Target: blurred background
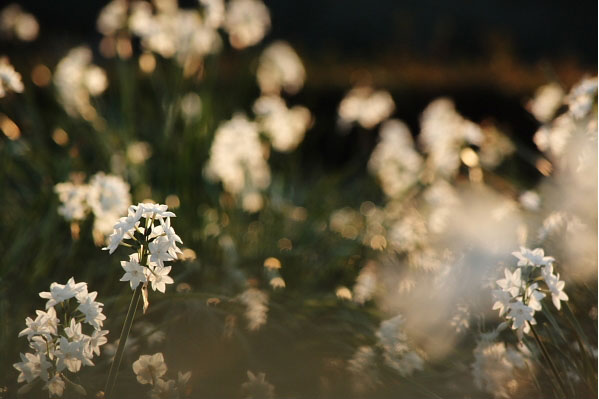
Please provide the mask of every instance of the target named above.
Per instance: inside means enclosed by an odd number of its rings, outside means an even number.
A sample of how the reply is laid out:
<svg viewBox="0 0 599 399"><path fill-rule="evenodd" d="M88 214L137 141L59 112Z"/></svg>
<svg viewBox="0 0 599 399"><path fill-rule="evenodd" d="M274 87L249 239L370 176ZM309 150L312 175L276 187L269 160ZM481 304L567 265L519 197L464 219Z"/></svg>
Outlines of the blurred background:
<svg viewBox="0 0 599 399"><path fill-rule="evenodd" d="M574 215L589 229L580 235L552 237L545 254L582 264L566 274L572 306L586 333L596 341L597 251L596 166L590 188L556 173L562 159L541 149L534 137L540 128L552 122L534 117L529 104L539 87L554 82L567 93L581 78L597 76L597 1L413 1L307 0L299 2L263 1L270 12L270 27L263 41L238 50L223 35L220 53L207 55L189 75L174 59L153 54L150 69L141 59L150 52L134 35L122 51L98 31L96 20L107 2L65 0L58 2L23 0L16 3L38 20L40 32L32 42L0 37L0 51L22 75L25 91L0 100L0 202L5 206L0 218L0 383L13 398L18 372L11 366L27 348L25 338L16 338L25 318L44 306L37 293L72 276L87 283L105 305L109 342L102 358L79 374L90 395L101 390L130 296L129 285L119 282L127 250L122 248L109 257L90 217L68 222L56 211L61 204L54 187L60 182L87 182L98 171L118 175L129 185L133 204L148 199L168 204L178 216L172 222L186 250L171 272L175 282L164 295L153 295L149 313L136 321L119 378L118 393L124 397L149 392L135 381L130 365L141 354L164 352L170 372L192 370L192 397L274 397L297 398L383 397L430 398L528 397L538 393L529 379L515 375L507 380L519 382L511 392L483 390L472 381L473 352L480 335L499 323L489 296L496 264L513 264L511 253L521 245L542 245L534 236L554 210ZM388 117L402 119L423 154L428 151L420 139L426 107L439 96L452 99L456 113L485 131L497 129L513 148L484 173L483 189L464 148L483 158L482 143L461 144L461 164L445 181L453 188L431 202L427 189L438 186L436 178L424 177L415 190L401 197L390 195L370 165L383 129L341 121L340 102L357 85L389 91L394 106ZM261 136L271 180L259 190L259 206L253 207L206 173L217 129L237 112L256 113L255 100L265 93L255 79L262 52L276 40L288 41L304 63L306 79L300 91L280 95L290 106L303 105L311 112L309 127L301 143L289 151L278 151ZM105 70L108 89L90 101L94 115L72 114L61 98L56 76L57 65L74 46L88 45L93 63ZM384 354L385 331L381 323L401 313L406 317L405 327L425 370L415 361L405 374L368 357ZM397 233L401 242L414 240L416 249L392 243L398 220L411 220L413 208L428 221L437 208L450 209L452 230L434 233L424 245L407 233ZM414 266L431 245L436 260L456 267L442 272ZM246 326L247 309L267 307L268 321L253 329ZM530 190L548 196L539 210L530 211L520 195ZM266 383L247 386L247 370L266 374ZM574 381L572 389L584 396L593 390ZM198 2L180 0L179 8L198 9ZM435 286L442 279L453 282L449 289ZM578 247L568 246L582 234L586 237ZM559 234L574 234L567 221ZM273 284L273 277L282 277L284 289ZM493 219L497 208L509 216ZM529 235L522 238L520 226L527 225ZM377 376L367 375L366 369L377 369Z"/></svg>

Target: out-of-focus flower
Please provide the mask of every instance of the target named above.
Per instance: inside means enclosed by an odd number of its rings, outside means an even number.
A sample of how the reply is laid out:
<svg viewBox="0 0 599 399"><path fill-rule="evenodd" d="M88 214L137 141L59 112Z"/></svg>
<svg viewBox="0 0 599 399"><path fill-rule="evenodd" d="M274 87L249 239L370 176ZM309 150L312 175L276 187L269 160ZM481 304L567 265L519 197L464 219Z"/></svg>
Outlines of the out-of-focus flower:
<svg viewBox="0 0 599 399"><path fill-rule="evenodd" d="M457 171L460 165L460 156L462 148L469 145L476 145L480 146L483 142L484 137L480 127L476 124L463 118L455 109L453 102L446 98L441 98L430 103L421 115L421 130L419 138L424 150L429 156L427 160L435 174L447 177L453 176Z"/></svg>
<svg viewBox="0 0 599 399"><path fill-rule="evenodd" d="M259 137L257 124L248 120L243 114L237 114L230 120L220 125L217 130L212 144L210 158L205 168L206 176L212 180L222 182L225 190L233 195L240 194L245 190L258 189L265 189L270 183L270 169L265 159Z"/></svg>
<svg viewBox="0 0 599 399"><path fill-rule="evenodd" d="M127 27L127 22L128 4L127 0L111 0L101 11L97 20L97 27L99 32L106 36L115 35L118 31Z"/></svg>
<svg viewBox="0 0 599 399"><path fill-rule="evenodd" d="M496 398L513 398L515 393L521 384L522 374L521 370L525 370L526 366L526 361L523 354L502 342L496 342L484 336L478 343L474 351L474 361L471 366L472 372L476 386L480 389L491 394Z"/></svg>
<svg viewBox="0 0 599 399"><path fill-rule="evenodd" d="M370 261L360 272L356 280L356 282L353 288L353 299L356 303L363 304L372 298L376 290L377 284L376 263Z"/></svg>
<svg viewBox="0 0 599 399"><path fill-rule="evenodd" d="M246 307L245 316L248 322L248 328L251 330L257 330L266 323L267 319L268 305L268 295L260 290L253 288L247 288L238 298Z"/></svg>
<svg viewBox="0 0 599 399"><path fill-rule="evenodd" d="M415 370L422 370L424 366L424 361L421 356L410 347L407 336L403 329L404 320L402 315L398 315L382 322L379 329L376 334L380 345L383 350L383 356L386 364L398 372L401 376L406 377L412 375Z"/></svg>
<svg viewBox="0 0 599 399"><path fill-rule="evenodd" d="M364 394L372 390L381 383L376 367L377 354L373 348L369 346L361 346L356 351L353 356L348 362L348 370L354 377L352 380L352 387L356 393Z"/></svg>
<svg viewBox="0 0 599 399"><path fill-rule="evenodd" d="M24 41L32 41L37 38L39 30L39 25L36 19L33 15L22 10L18 4L10 4L0 11L0 34L5 37L10 38L14 36L18 39Z"/></svg>
<svg viewBox="0 0 599 399"><path fill-rule="evenodd" d="M255 103L253 108L258 118L258 122L263 130L271 140L273 148L279 151L286 152L294 150L303 139L306 131L311 121L311 115L309 110L302 106L287 107L283 99L277 96L261 96Z"/></svg>
<svg viewBox="0 0 599 399"><path fill-rule="evenodd" d="M258 68L256 73L259 86L263 94L278 94L283 90L288 93L293 94L297 93L303 86L306 76L305 68L300 58L291 46L287 42L281 41L277 41L268 46L260 57Z"/></svg>
<svg viewBox="0 0 599 399"><path fill-rule="evenodd" d="M224 27L229 34L229 40L232 46L237 49L242 49L256 44L261 41L270 28L270 14L267 8L261 0L231 0L228 4L225 20Z"/></svg>
<svg viewBox="0 0 599 399"><path fill-rule="evenodd" d="M113 175L107 175L102 172L93 175L90 180L87 193L87 203L95 216L94 225L94 231L100 236L108 236L112 231L115 222L119 219L120 215L127 212L127 209L131 203L130 187L121 177Z"/></svg>
<svg viewBox="0 0 599 399"><path fill-rule="evenodd" d="M59 199L62 203L58 209L58 213L64 217L68 221L76 221L83 220L88 210L87 203L86 203L89 187L88 185L79 185L68 182L59 183L54 187L54 191L58 194Z"/></svg>
<svg viewBox="0 0 599 399"><path fill-rule="evenodd" d="M388 92L382 90L376 91L369 87L356 87L346 94L344 98L340 103L338 112L340 119L343 124L348 124L356 122L366 129L372 129L379 123L390 116L395 108L395 104L391 96Z"/></svg>
<svg viewBox="0 0 599 399"><path fill-rule="evenodd" d="M144 384L153 384L155 380L166 374L167 370L167 366L162 353L157 353L153 355L142 355L133 363L132 367L139 383Z"/></svg>
<svg viewBox="0 0 599 399"><path fill-rule="evenodd" d="M535 117L538 121L545 123L551 120L564 99L565 93L559 84L555 83L551 83L540 87L536 90L534 98L528 102L527 107L528 109Z"/></svg>
<svg viewBox="0 0 599 399"><path fill-rule="evenodd" d="M4 97L7 93L12 92L20 93L24 91L24 86L21 79L21 75L15 71L14 67L9 63L8 58L4 57L0 57L0 98Z"/></svg>
<svg viewBox="0 0 599 399"><path fill-rule="evenodd" d="M248 380L242 384L242 389L244 392L244 398L249 399L270 399L274 398L274 391L275 387L266 380L265 373L259 373L255 374L248 370L247 372Z"/></svg>
<svg viewBox="0 0 599 399"><path fill-rule="evenodd" d="M413 140L408 128L402 121L392 119L384 122L380 129L380 140L371 155L368 165L370 171L377 176L381 184L383 191L390 197L396 197L404 192L418 181L419 175L423 162L419 153L415 150Z"/></svg>
<svg viewBox="0 0 599 399"><path fill-rule="evenodd" d="M96 116L96 112L90 101L90 96L97 96L104 92L108 85L108 81L104 70L95 65L91 64L92 58L92 53L90 49L84 46L72 49L58 64L54 76L54 81L58 94L59 99L68 114L72 116L81 116L87 120L93 120Z"/></svg>
<svg viewBox="0 0 599 399"><path fill-rule="evenodd" d="M597 77L593 77L584 79L574 86L568 94L565 101L569 108L569 112L577 119L585 118L590 111L597 96L598 86Z"/></svg>
<svg viewBox="0 0 599 399"><path fill-rule="evenodd" d="M203 16L205 20L208 25L215 29L221 27L224 21L225 17L225 5L224 0L198 0L205 10Z"/></svg>

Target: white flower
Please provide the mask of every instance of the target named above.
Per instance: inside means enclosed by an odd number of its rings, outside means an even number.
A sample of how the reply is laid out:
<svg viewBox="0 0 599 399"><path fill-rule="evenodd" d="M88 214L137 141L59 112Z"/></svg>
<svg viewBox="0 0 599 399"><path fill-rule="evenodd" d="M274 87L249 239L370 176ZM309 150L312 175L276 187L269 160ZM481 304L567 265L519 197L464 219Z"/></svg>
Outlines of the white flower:
<svg viewBox="0 0 599 399"><path fill-rule="evenodd" d="M416 370L422 370L424 365L424 361L420 355L411 349L406 335L403 329L404 318L400 315L398 315L382 322L376 335L379 340L379 344L383 350L383 356L386 364L397 371L401 375L405 377L411 375Z"/></svg>
<svg viewBox="0 0 599 399"><path fill-rule="evenodd" d="M169 240L166 236L159 236L149 243L148 246L151 255L149 260L163 267L164 261L171 261L176 259L176 254L172 256L171 244Z"/></svg>
<svg viewBox="0 0 599 399"><path fill-rule="evenodd" d="M119 215L126 212L131 203L130 187L121 177L113 175L106 175L101 171L90 178L89 187L87 193L87 202L94 214L95 218L94 229L103 235L107 235L111 232L116 221L119 220Z"/></svg>
<svg viewBox="0 0 599 399"><path fill-rule="evenodd" d="M92 51L87 47L81 46L71 50L58 64L54 76L54 82L58 92L58 96L59 100L63 105L67 113L72 116L81 116L87 120L92 120L96 118L97 113L90 101L90 95L96 96L102 93L106 89L108 82L104 71L91 63L92 59Z"/></svg>
<svg viewBox="0 0 599 399"><path fill-rule="evenodd" d="M542 306L540 301L545 297L545 294L538 290L538 283L534 283L528 287L526 293L526 297L528 298L527 305L536 311L542 311Z"/></svg>
<svg viewBox="0 0 599 399"><path fill-rule="evenodd" d="M171 398L175 396L177 392L176 382L172 379L166 381L158 378L154 381L152 390L150 392L150 397L153 399Z"/></svg>
<svg viewBox="0 0 599 399"><path fill-rule="evenodd" d="M102 308L103 304L95 301L96 295L97 297L97 292L92 292L87 295L80 298L79 299L80 304L77 309L85 315L84 321L92 326L96 329L100 329L102 326L106 316L102 314Z"/></svg>
<svg viewBox="0 0 599 399"><path fill-rule="evenodd" d="M56 396L61 397L63 394L65 387L65 383L58 372L44 385L44 389L47 389L52 396Z"/></svg>
<svg viewBox="0 0 599 399"><path fill-rule="evenodd" d="M281 41L276 41L267 47L261 55L256 75L260 89L264 94L279 94L282 89L291 94L297 93L304 83L306 74L305 69L300 58L294 50L287 42Z"/></svg>
<svg viewBox="0 0 599 399"><path fill-rule="evenodd" d="M141 355L138 360L133 363L132 368L137 377L138 382L142 384L153 384L155 379L158 379L167 373L167 367L162 353L157 353L153 355Z"/></svg>
<svg viewBox="0 0 599 399"><path fill-rule="evenodd" d="M19 371L18 382L20 383L25 381L30 384L35 378L39 377L44 380L48 380L48 370L52 365L46 358L44 354L40 353L35 354L29 353L21 353L20 356L22 361L18 363L13 364L13 367Z"/></svg>
<svg viewBox="0 0 599 399"><path fill-rule="evenodd" d="M61 371L66 368L70 371L74 373L79 371L82 365L93 365L93 363L85 354L85 344L81 341L69 341L64 337L60 337L59 349L54 352L58 360L57 365L57 371Z"/></svg>
<svg viewBox="0 0 599 399"><path fill-rule="evenodd" d="M270 139L272 143L273 148L282 152L288 152L294 150L302 141L312 119L310 111L306 108L302 106L295 106L291 108L287 108L284 100L277 96L261 96L254 104L253 109L257 116L261 127Z"/></svg>
<svg viewBox="0 0 599 399"><path fill-rule="evenodd" d="M246 309L245 316L248 322L248 328L251 330L258 330L267 321L268 305L268 295L260 290L253 288L249 288L239 295L239 300L246 305Z"/></svg>
<svg viewBox="0 0 599 399"><path fill-rule="evenodd" d="M357 122L366 129L372 129L379 123L390 116L395 108L395 104L390 94L386 91L375 91L369 87L357 87L348 92L339 105L338 114L343 124L348 124Z"/></svg>
<svg viewBox="0 0 599 399"><path fill-rule="evenodd" d="M249 121L244 114L235 114L232 119L223 123L217 128L210 152L210 157L205 168L205 173L210 180L221 181L226 191L234 195L239 195L245 190L249 191L267 188L271 179L270 169L264 155L258 131L258 124Z"/></svg>
<svg viewBox="0 0 599 399"><path fill-rule="evenodd" d="M511 304L512 295L508 292L504 290L493 290L492 294L495 301L492 308L494 310L499 309L499 316L501 316L508 311Z"/></svg>
<svg viewBox="0 0 599 399"><path fill-rule="evenodd" d="M49 300L46 304L46 310L54 306L78 295L82 293L87 293L87 283L84 282L76 283L75 282L72 276L64 286L55 282L51 284L50 288L50 292L42 292L38 295L42 298Z"/></svg>
<svg viewBox="0 0 599 399"><path fill-rule="evenodd" d="M54 190L57 193L62 204L58 209L58 213L64 217L68 221L84 219L88 209L86 201L87 197L88 187L87 185L78 185L68 182L60 183L55 185Z"/></svg>
<svg viewBox="0 0 599 399"><path fill-rule="evenodd" d="M171 271L171 266L163 266L157 265L150 268L147 273L147 279L151 284L152 289L155 291L157 290L165 294L166 284L171 284L175 281L167 274Z"/></svg>
<svg viewBox="0 0 599 399"><path fill-rule="evenodd" d="M75 318L72 318L68 327L65 327L64 331L70 341L79 341L83 340L84 336L84 334L82 334L82 325L75 320Z"/></svg>
<svg viewBox="0 0 599 399"><path fill-rule="evenodd" d="M261 0L233 0L229 2L225 19L224 28L229 34L229 40L232 46L237 49L241 49L256 44L261 41L270 27L270 15L268 9Z"/></svg>
<svg viewBox="0 0 599 399"><path fill-rule="evenodd" d="M274 386L267 381L266 382L265 373L259 373L255 374L248 370L247 373L248 381L242 384L242 389L244 390L245 394L244 398L249 399L272 399L274 396Z"/></svg>
<svg viewBox="0 0 599 399"><path fill-rule="evenodd" d="M533 325L537 323L533 316L535 312L533 308L526 305L520 301L516 301L510 305L510 309L506 317L513 320L512 329L517 329L519 334L522 332L527 333L531 330L530 329L529 323Z"/></svg>
<svg viewBox="0 0 599 399"><path fill-rule="evenodd" d="M535 118L541 122L545 123L550 121L561 104L565 94L560 85L556 83L551 83L540 87L536 90L534 99L531 100L527 105L528 110L535 116Z"/></svg>
<svg viewBox="0 0 599 399"><path fill-rule="evenodd" d="M417 182L419 178L419 173L423 164L423 160L419 153L415 150L413 140L410 132L407 126L401 121L395 119L391 119L384 122L380 129L380 138L377 145L371 154L368 164L369 171L375 175L380 181L383 191L390 197L394 197L400 195Z"/></svg>
<svg viewBox="0 0 599 399"><path fill-rule="evenodd" d="M21 75L15 71L13 66L11 65L6 57L0 57L0 98L4 97L7 93L11 91L19 93L23 91L24 87L21 79Z"/></svg>
<svg viewBox="0 0 599 399"><path fill-rule="evenodd" d="M107 338L105 336L110 332L106 330L95 330L92 334L89 340L87 349L89 353L88 352L88 357L91 357L91 354L95 353L98 356L100 356L100 347L108 342Z"/></svg>
<svg viewBox="0 0 599 399"><path fill-rule="evenodd" d="M29 317L26 318L26 323L27 327L19 333L19 337L26 335L29 341L35 335L57 335L57 328L59 320L56 316L56 312L54 307L50 307L46 313L40 310L36 310L37 318L34 320Z"/></svg>
<svg viewBox="0 0 599 399"><path fill-rule="evenodd" d="M544 280L551 293L552 297L552 301L555 307L559 310L561 309L561 301L568 301L569 298L565 292L563 291L565 286L565 282L559 280L559 274L555 275L553 273L553 264L549 264L545 266L542 272L543 274Z"/></svg>
<svg viewBox="0 0 599 399"><path fill-rule="evenodd" d="M168 206L163 204L145 203L138 203L138 206L132 206L132 209L136 211L140 208L142 209L142 216L148 218L148 219L153 217L156 219L160 219L168 217L177 217L174 213L168 210Z"/></svg>
<svg viewBox="0 0 599 399"><path fill-rule="evenodd" d="M168 251L173 258L177 258L177 254L182 253L182 251L177 247L177 243L183 244L181 238L177 235L175 231L171 226L171 221L168 217L160 220L161 224L153 228L151 236L158 236L165 235L165 236L169 243L169 249Z"/></svg>
<svg viewBox="0 0 599 399"><path fill-rule="evenodd" d="M224 0L199 0L199 2L205 9L204 17L207 24L213 28L217 28L221 26L224 21L225 17L225 7Z"/></svg>
<svg viewBox="0 0 599 399"><path fill-rule="evenodd" d="M119 281L129 281L132 291L141 283L145 283L147 281L146 274L146 267L139 264L138 258L138 254L136 253L129 256L129 261L121 261L121 265L125 271L125 273Z"/></svg>
<svg viewBox="0 0 599 399"><path fill-rule="evenodd" d="M515 272L511 273L508 268L504 269L505 279L501 279L496 281L497 285L505 291L510 293L514 297L518 296L522 287L521 274L521 270L519 267Z"/></svg>
<svg viewBox="0 0 599 399"><path fill-rule="evenodd" d="M537 248L533 250L523 247L521 247L519 252L513 252L512 255L519 259L517 266L544 266L550 264L556 260L552 256L544 256L544 250L541 248Z"/></svg>

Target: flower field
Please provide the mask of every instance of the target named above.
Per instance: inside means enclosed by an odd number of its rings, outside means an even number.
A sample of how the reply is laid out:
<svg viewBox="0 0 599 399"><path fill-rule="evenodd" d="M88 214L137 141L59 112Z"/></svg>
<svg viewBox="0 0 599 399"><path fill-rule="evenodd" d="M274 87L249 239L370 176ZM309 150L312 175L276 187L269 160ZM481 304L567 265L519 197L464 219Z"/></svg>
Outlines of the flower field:
<svg viewBox="0 0 599 399"><path fill-rule="evenodd" d="M283 5L259 0L113 0L102 3L87 42L57 39L25 4L9 4L0 9L0 198L5 210L0 216L0 398L107 398L597 398L597 180L598 96L597 67L568 61L551 68L520 63L498 50L490 62L430 62L415 58L362 56L358 61L338 62L284 36L275 18Z"/></svg>

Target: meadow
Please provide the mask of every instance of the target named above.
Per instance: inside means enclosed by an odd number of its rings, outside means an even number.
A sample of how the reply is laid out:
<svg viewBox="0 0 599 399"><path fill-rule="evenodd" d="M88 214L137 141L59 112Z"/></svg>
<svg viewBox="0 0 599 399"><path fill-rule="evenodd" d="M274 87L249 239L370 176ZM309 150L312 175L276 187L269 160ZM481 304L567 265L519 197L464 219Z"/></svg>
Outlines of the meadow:
<svg viewBox="0 0 599 399"><path fill-rule="evenodd" d="M26 8L13 3L0 11L0 201L5 210L0 214L0 398L373 398L597 398L597 69L572 68L545 75L503 59L481 68L444 69L405 60L386 60L396 69L367 63L337 68L313 58L306 61L288 40L269 37L273 17L262 0L201 0L186 8L174 0L111 0L94 20L100 40L64 48L58 43L30 55L45 29ZM493 72L505 91L476 86ZM468 91L432 89L442 79L457 87L469 81ZM416 92L416 81L428 88Z"/></svg>

